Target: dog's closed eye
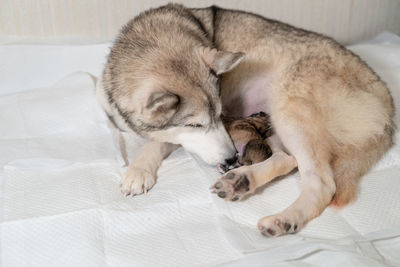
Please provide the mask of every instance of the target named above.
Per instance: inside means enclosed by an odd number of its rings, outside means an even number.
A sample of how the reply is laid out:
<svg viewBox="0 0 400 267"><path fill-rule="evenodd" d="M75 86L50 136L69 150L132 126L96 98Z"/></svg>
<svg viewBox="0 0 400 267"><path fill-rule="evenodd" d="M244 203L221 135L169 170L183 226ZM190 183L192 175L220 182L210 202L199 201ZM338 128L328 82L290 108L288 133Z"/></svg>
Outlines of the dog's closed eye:
<svg viewBox="0 0 400 267"><path fill-rule="evenodd" d="M186 124L185 127L198 128L200 128L205 127L201 124Z"/></svg>

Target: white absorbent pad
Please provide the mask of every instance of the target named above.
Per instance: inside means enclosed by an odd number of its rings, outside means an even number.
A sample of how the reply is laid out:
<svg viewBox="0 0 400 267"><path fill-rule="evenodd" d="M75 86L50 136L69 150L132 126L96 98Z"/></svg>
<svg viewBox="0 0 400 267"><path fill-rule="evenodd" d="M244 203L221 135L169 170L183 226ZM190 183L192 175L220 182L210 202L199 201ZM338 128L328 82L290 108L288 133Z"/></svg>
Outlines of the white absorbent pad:
<svg viewBox="0 0 400 267"><path fill-rule="evenodd" d="M94 79L87 72L71 73L53 85L45 88L4 95L0 99L0 163L2 167L0 174L0 266L86 266L270 266L400 266L400 145L395 145L373 170L366 175L361 183L359 196L356 202L340 211L329 208L319 217L312 221L298 234L268 239L258 232L256 225L259 218L281 211L295 200L299 193L300 178L297 173L271 183L255 195L242 202L226 202L210 193L208 188L219 176L215 167L209 166L180 148L164 161L159 171L157 183L146 195L125 198L119 191L119 182L126 169L120 153L119 136L95 101L94 94ZM372 41L351 47L374 68L389 85L398 109L400 101L400 43L395 35L385 34ZM123 134L127 146L128 158L132 159L145 141L138 136ZM87 48L80 50L73 46L74 59L87 52ZM10 47L0 48L0 57L10 52ZM29 46L19 46L23 51L17 52L27 54L31 51ZM106 55L104 48L96 57L103 59ZM55 67L61 68L54 59L45 59L46 64L54 60ZM97 58L93 64L87 68L97 68ZM37 68L40 69L40 60L36 60ZM398 132L395 137L398 143L400 139Z"/></svg>

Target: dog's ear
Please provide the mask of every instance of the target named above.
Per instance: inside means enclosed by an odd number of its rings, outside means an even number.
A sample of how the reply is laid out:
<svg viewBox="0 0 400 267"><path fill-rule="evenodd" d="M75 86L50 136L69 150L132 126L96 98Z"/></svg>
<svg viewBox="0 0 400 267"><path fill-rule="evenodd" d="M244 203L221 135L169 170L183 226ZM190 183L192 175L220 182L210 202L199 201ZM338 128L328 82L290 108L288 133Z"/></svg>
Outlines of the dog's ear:
<svg viewBox="0 0 400 267"><path fill-rule="evenodd" d="M245 54L241 52L236 52L236 53L224 51L218 51L218 50L214 48L212 49L207 47L203 49L202 57L205 63L218 75L227 72L231 70L235 67L245 58Z"/></svg>
<svg viewBox="0 0 400 267"><path fill-rule="evenodd" d="M153 116L155 115L162 114L166 115L169 113L174 112L177 108L180 101L180 97L176 95L168 92L153 92L149 97L147 101L146 107L146 111Z"/></svg>

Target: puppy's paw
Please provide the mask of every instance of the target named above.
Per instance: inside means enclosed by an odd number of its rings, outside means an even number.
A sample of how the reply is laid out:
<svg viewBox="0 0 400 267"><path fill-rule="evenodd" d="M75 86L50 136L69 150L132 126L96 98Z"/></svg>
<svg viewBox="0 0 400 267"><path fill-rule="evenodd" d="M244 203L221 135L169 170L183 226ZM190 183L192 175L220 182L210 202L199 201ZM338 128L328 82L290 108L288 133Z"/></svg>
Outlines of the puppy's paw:
<svg viewBox="0 0 400 267"><path fill-rule="evenodd" d="M129 168L125 176L122 180L120 185L121 191L125 196L132 196L141 194L146 192L153 187L154 183L155 185L156 177L152 173L140 168Z"/></svg>
<svg viewBox="0 0 400 267"><path fill-rule="evenodd" d="M282 214L278 214L269 216L261 218L258 223L258 228L263 235L269 237L275 237L287 234L292 234L298 232L302 226L300 222L297 218L297 216L291 216L288 214L280 213Z"/></svg>
<svg viewBox="0 0 400 267"><path fill-rule="evenodd" d="M255 188L252 182L253 181L251 173L247 167L242 167L228 172L219 179L217 181L214 185L210 187L211 192L216 194L220 197L226 200L236 201L242 198L246 195L254 192Z"/></svg>
<svg viewBox="0 0 400 267"><path fill-rule="evenodd" d="M250 115L250 117L265 117L268 115L266 113L261 111L262 112L255 113Z"/></svg>

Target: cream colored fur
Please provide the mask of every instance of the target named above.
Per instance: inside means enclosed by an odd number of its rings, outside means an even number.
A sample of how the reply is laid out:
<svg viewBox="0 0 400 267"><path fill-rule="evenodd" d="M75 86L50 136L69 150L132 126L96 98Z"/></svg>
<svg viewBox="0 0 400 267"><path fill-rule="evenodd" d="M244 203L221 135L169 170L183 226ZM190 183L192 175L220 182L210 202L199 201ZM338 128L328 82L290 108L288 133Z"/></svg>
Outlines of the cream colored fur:
<svg viewBox="0 0 400 267"><path fill-rule="evenodd" d="M258 224L260 231L266 236L277 236L298 231L331 204L342 206L355 199L359 180L392 145L392 137L395 127L392 120L394 110L391 96L384 82L358 57L330 38L244 12L220 9L215 7L200 9L187 9L179 5L169 5L163 8L148 11L129 23L123 30L112 49L104 72L102 91L109 115L126 127L152 140L132 163L126 176L122 182L122 189L125 194L139 194L145 192L154 185L157 170L164 158L181 144L190 150L191 145L177 139L179 133L201 136L213 128L224 141L217 144L210 154L197 152L205 159L220 161L232 155L233 144L226 138L226 132L220 127L221 121L219 116L223 111L226 115L247 116L254 112L268 112L276 134L268 140L274 151L272 157L261 163L232 170L218 180L211 190L227 200L237 200L278 176L288 173L297 166L301 176L301 194L292 205L280 213L262 218ZM221 95L219 95L219 77L221 82ZM193 145L194 152L202 148Z"/></svg>

